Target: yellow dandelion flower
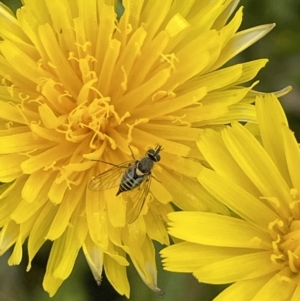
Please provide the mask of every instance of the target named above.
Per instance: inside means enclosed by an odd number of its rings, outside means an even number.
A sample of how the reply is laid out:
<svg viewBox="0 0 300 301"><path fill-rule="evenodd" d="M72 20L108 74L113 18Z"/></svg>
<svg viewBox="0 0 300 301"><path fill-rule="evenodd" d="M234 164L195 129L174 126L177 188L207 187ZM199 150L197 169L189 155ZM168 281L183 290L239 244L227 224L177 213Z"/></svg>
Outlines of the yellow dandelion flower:
<svg viewBox="0 0 300 301"><path fill-rule="evenodd" d="M162 250L166 270L181 272L192 272L200 282L217 284L234 283L213 300L218 301L232 300L255 301L267 300L278 301L293 301L300 300L300 202L300 177L299 173L300 159L299 145L289 128L284 112L275 96L269 95L264 98L260 97L256 101L258 123L261 135L260 143L246 128L239 124L234 124L218 133L209 130L201 138L197 144L214 171L203 167L198 177L201 184L215 197L221 201L233 212L233 216L224 216L213 213L191 212L170 213L170 234L185 241Z"/></svg>
<svg viewBox="0 0 300 301"><path fill-rule="evenodd" d="M1 128L0 169L1 192L0 215L0 255L14 245L9 261L10 265L19 264L22 258L22 244L28 238L29 270L33 258L46 240L53 241L43 285L52 297L71 272L78 253L82 248L96 281L100 282L103 268L113 287L121 294L129 296L129 285L126 273L128 255L144 282L152 289L158 292L154 246L153 239L165 245L169 243L165 225L166 214L172 210L170 200L183 209L197 209L228 213L227 208L208 195L195 181L200 164L195 159L202 159L195 142L204 127L220 126L234 120L255 120L255 112L251 104L256 94L251 90L254 84L243 87L243 83L249 82L268 61L263 59L218 69L233 57L269 32L275 25L265 25L238 32L242 17L242 8L227 22L239 2L230 0L202 1L123 1L124 13L117 17L114 0L76 0L23 0L24 5L15 15L0 3L0 124ZM162 145L162 160L155 165L149 193L137 219L128 223L128 213L131 209L127 192L116 196L116 189L87 189L91 180L112 166L132 160L132 154L139 159L150 148L154 149L156 145ZM205 202L199 202L198 195L207 195Z"/></svg>

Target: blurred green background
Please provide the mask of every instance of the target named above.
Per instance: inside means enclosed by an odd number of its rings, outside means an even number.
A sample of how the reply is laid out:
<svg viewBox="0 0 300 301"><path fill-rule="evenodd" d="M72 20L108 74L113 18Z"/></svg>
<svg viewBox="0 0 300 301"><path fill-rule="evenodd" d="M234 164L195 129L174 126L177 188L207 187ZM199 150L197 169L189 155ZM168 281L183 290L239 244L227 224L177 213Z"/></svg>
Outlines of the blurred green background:
<svg viewBox="0 0 300 301"><path fill-rule="evenodd" d="M294 0L276 1L272 0L241 0L240 5L244 6L244 19L241 29L247 28L266 23L277 23L275 29L264 38L235 58L234 62L242 62L260 58L269 58L269 63L257 76L260 82L256 89L261 91L268 92L279 90L288 85L292 85L294 90L285 96L281 100L289 119L290 126L300 142L300 27L300 0ZM44 246L33 262L31 272L26 272L27 258L25 252L21 266L8 267L7 262L9 253L0 257L0 301L71 301L120 301L128 299L117 294L104 276L101 286L97 286L81 252L71 276L66 280L55 296L51 298L42 290L42 282L48 254L50 249L50 243ZM157 258L159 269L158 276L159 286L166 292L164 297L157 296L145 286L133 268L128 268L128 275L131 286L131 294L130 301L138 301L142 300L149 301L159 300L170 301L211 301L225 286L215 286L200 284L190 275L182 275L163 271ZM6 0L1 1L15 10L21 5L19 0ZM157 245L157 252L162 247Z"/></svg>

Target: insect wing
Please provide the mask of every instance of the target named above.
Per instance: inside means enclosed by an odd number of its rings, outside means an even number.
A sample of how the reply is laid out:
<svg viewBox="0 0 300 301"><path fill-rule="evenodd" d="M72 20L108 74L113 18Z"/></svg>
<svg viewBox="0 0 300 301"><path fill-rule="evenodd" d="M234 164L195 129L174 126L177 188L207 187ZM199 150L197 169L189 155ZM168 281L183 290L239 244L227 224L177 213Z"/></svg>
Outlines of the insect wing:
<svg viewBox="0 0 300 301"><path fill-rule="evenodd" d="M122 175L123 175L126 170L134 161L129 161L124 163L117 166L115 166L93 178L89 184L88 188L93 191L100 191L112 188L120 185Z"/></svg>
<svg viewBox="0 0 300 301"><path fill-rule="evenodd" d="M146 200L148 194L150 189L151 179L151 175L148 175L137 189L135 189L128 193L127 202L127 213L126 211L127 218L127 222L129 223L133 223L139 216L142 210Z"/></svg>

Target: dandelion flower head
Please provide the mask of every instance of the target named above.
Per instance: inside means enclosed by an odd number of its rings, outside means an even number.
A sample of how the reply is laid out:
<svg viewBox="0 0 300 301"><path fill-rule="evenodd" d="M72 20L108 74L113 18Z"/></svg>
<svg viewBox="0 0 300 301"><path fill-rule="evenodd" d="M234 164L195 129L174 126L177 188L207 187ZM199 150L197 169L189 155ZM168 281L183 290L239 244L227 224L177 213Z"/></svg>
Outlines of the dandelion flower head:
<svg viewBox="0 0 300 301"><path fill-rule="evenodd" d="M33 258L46 240L53 241L43 285L52 297L71 272L79 250L83 249L86 258L96 280L100 282L103 267L108 279L119 293L129 297L129 285L126 273L128 255L144 281L153 291L158 291L153 239L165 245L169 243L165 224L166 214L172 210L170 200L183 209L199 209L222 213L227 212L226 207L207 195L206 202L200 202L198 196L206 193L194 180L200 165L195 159L203 159L196 145L196 139L205 127L221 126L234 120L255 120L255 112L252 105L255 93L251 90L254 84L241 85L251 80L266 63L264 59L222 68L226 62L269 32L274 25L265 25L238 32L242 17L242 8L232 15L239 1L170 1L123 1L124 13L116 15L115 1L77 0L25 0L15 16L6 6L0 3L0 123L1 131L0 166L1 196L0 211L0 254L13 247L9 265L19 264L22 258L22 245L28 238L29 270ZM90 191L87 187L92 178L110 167L94 160L100 160L116 164L131 160L131 150L137 158L143 156L146 150L158 144L163 146L162 160L155 167L150 192L139 218L131 225L126 220L127 204L125 196L116 197L114 189L103 191Z"/></svg>
<svg viewBox="0 0 300 301"><path fill-rule="evenodd" d="M248 128L239 124L234 124L218 133L209 131L199 139L198 146L214 170L203 168L198 177L200 183L233 212L233 216L224 216L213 213L193 212L170 213L170 234L185 241L162 250L166 269L179 272L192 272L200 282L217 284L234 283L217 296L213 301L227 301L232 300L255 301L267 300L278 301L295 301L300 299L300 196L300 178L299 174L300 158L299 146L292 132L288 127L287 120L278 100L272 95L268 95L263 98L259 96L256 103L260 137L255 137ZM220 152L217 154L214 150L218 144Z"/></svg>

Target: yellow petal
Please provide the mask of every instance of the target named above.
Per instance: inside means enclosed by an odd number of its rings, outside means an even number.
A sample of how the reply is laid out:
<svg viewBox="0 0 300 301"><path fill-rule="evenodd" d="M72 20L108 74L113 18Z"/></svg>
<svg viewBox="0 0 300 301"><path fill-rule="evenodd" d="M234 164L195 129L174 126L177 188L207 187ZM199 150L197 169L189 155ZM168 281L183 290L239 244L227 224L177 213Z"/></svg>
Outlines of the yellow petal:
<svg viewBox="0 0 300 301"><path fill-rule="evenodd" d="M195 23L198 25L195 25L199 31L204 30L210 29L213 24L218 17L226 7L229 3L224 3L224 1L221 1L217 0L218 1L210 2L196 2L196 6L195 3L193 8L196 12L191 19L191 23Z"/></svg>
<svg viewBox="0 0 300 301"><path fill-rule="evenodd" d="M10 221L2 227L0 234L0 255L2 255L16 242L19 235L19 227L21 227L14 222L15 221Z"/></svg>
<svg viewBox="0 0 300 301"><path fill-rule="evenodd" d="M215 47L218 42L218 38L213 38L211 32L205 32L193 40L179 51L177 52L175 60L179 62L174 62L175 68L175 72L170 75L170 78L164 87L164 90L168 91L172 91L178 86L197 75L203 72L209 63L211 59L209 52L210 49ZM198 54L201 58L201 61L199 61L199 57L194 55L196 49L200 49Z"/></svg>
<svg viewBox="0 0 300 301"><path fill-rule="evenodd" d="M122 232L122 239L125 245L133 250L135 249L136 250L140 249L141 246L146 238L146 229L145 224L143 219L139 218L134 222L126 225Z"/></svg>
<svg viewBox="0 0 300 301"><path fill-rule="evenodd" d="M236 85L247 82L253 79L261 69L265 67L265 66L268 62L268 59L259 59L257 60L256 60L248 62L242 64L242 74L238 81L234 84Z"/></svg>
<svg viewBox="0 0 300 301"><path fill-rule="evenodd" d="M53 144L52 142L48 142L44 140L40 139L38 139L30 132L26 132L24 133L6 136L1 137L1 143L0 154L19 153L30 151L37 149L43 149L50 148Z"/></svg>
<svg viewBox="0 0 300 301"><path fill-rule="evenodd" d="M136 127L133 130L133 138L137 145L144 149L145 145L153 145L158 144L163 146L164 151L173 154L184 156L188 155L189 151L189 147L183 144L175 142L158 137L154 135L141 130Z"/></svg>
<svg viewBox="0 0 300 301"><path fill-rule="evenodd" d="M218 295L214 300L215 301L224 301L233 300L238 296L243 296L244 300L242 301L252 301L253 296L257 293L262 286L273 276L271 275L268 275L257 278L248 280L245 280L234 283L227 288ZM244 293L247 292L247 294Z"/></svg>
<svg viewBox="0 0 300 301"><path fill-rule="evenodd" d="M100 73L97 87L98 87L99 91L104 91L102 92L106 95L110 93L109 89L110 87L110 81L113 80L113 74L115 65L120 53L121 42L120 44L120 42L113 39L112 41L109 37L108 41L109 41L108 45L105 45L105 44L100 46L107 47L104 58L101 58L99 66L101 66L101 63L103 60L102 69L99 70L99 74ZM110 21L104 20L102 21L106 24ZM109 24L107 29L110 30L110 24ZM106 37L107 33L101 33L105 35ZM100 53L104 51L99 49ZM99 39L102 40L102 38ZM100 30L99 33L100 35Z"/></svg>
<svg viewBox="0 0 300 301"><path fill-rule="evenodd" d="M28 272L31 268L31 263L34 257L46 240L45 238L50 226L53 219L57 211L57 207L54 207L51 203L47 202L40 212L30 232L28 240L28 264L26 269Z"/></svg>
<svg viewBox="0 0 300 301"><path fill-rule="evenodd" d="M108 222L106 204L105 200L100 197L103 193L91 191L87 189L86 192L86 212L89 231L92 240L96 245L101 247L102 249L106 250L108 246L108 240L109 238L107 234L108 230L107 224Z"/></svg>
<svg viewBox="0 0 300 301"><path fill-rule="evenodd" d="M157 272L155 258L155 249L153 243L149 237L146 237L143 242L138 251L134 248L130 248L133 246L129 246L130 249L129 253L132 261L135 267L141 278L148 287L157 293L161 293L161 289L157 285Z"/></svg>
<svg viewBox="0 0 300 301"><path fill-rule="evenodd" d="M55 165L56 162L60 160L69 156L73 152L74 148L69 144L61 145L55 146L46 150L35 156L33 156L21 163L21 168L24 173L29 174L36 172L44 168L46 169L48 166Z"/></svg>
<svg viewBox="0 0 300 301"><path fill-rule="evenodd" d="M163 204L166 204L172 201L173 198L171 193L166 189L164 185L155 178L152 178L151 181L151 186L150 188L151 192L156 199ZM152 175L155 177L155 174Z"/></svg>
<svg viewBox="0 0 300 301"><path fill-rule="evenodd" d="M65 236L62 236L61 238L54 241L51 250L48 260L45 275L43 281L43 286L44 290L48 292L50 296L50 297L54 295L63 282L63 279L53 277L53 274L57 265L58 265L59 261L61 258L61 254L64 250L65 238Z"/></svg>
<svg viewBox="0 0 300 301"><path fill-rule="evenodd" d="M244 99L247 94L251 91L251 87L242 88L240 87L231 87L233 88L229 88L225 91L213 91L205 96L202 100L201 103L203 103L203 105L215 105L216 107L220 105L219 102L220 96L223 99L222 104L225 104L227 108L228 106L230 109L230 106L236 104L243 99ZM203 117L204 121L205 120L207 118Z"/></svg>
<svg viewBox="0 0 300 301"><path fill-rule="evenodd" d="M268 296L266 300L275 301L290 300L299 281L297 278L293 277L291 278L284 275L286 271L283 270L272 277L257 293L253 298L252 300L255 301L259 301L265 298L265 296ZM293 275L288 275L291 276Z"/></svg>
<svg viewBox="0 0 300 301"><path fill-rule="evenodd" d="M217 19L214 23L213 28L220 29L227 23L228 19L232 14L235 10L239 2L239 0L235 0L233 1L228 1L224 3L226 5L224 10Z"/></svg>
<svg viewBox="0 0 300 301"><path fill-rule="evenodd" d="M5 6L2 2L0 5L0 21L1 35L3 39L10 39L14 41L15 42L19 42L28 41L28 39L22 30L14 14L8 6Z"/></svg>
<svg viewBox="0 0 300 301"><path fill-rule="evenodd" d="M146 3L148 4L144 7L143 14L141 17L141 21L145 23L145 27L148 33L147 37L150 41L151 40L166 17L170 9L172 2L171 0L167 0L162 3L155 2L151 3Z"/></svg>
<svg viewBox="0 0 300 301"><path fill-rule="evenodd" d="M168 234L166 230L166 227L162 219L158 218L158 215L154 214L152 210L148 210L148 212L144 217L145 222L148 236L153 240L155 240L161 243L162 244L169 245L169 238Z"/></svg>
<svg viewBox="0 0 300 301"><path fill-rule="evenodd" d="M32 217L25 222L20 225L18 238L15 244L14 249L8 261L9 266L10 265L15 265L20 264L22 257L22 246L25 240L31 231L35 221L39 214L39 212L36 212Z"/></svg>
<svg viewBox="0 0 300 301"><path fill-rule="evenodd" d="M214 64L213 68L218 68L224 64L230 59L250 46L263 37L275 27L275 24L268 24L254 27L243 31L238 32L226 45L223 49L218 61Z"/></svg>
<svg viewBox="0 0 300 301"><path fill-rule="evenodd" d="M126 223L126 202L122 196L122 195L118 197L116 195L116 189L109 189L111 190L107 190L102 194L101 194L106 201L106 204L108 216L109 220L113 227L124 227Z"/></svg>
<svg viewBox="0 0 300 301"><path fill-rule="evenodd" d="M24 118L18 109L18 107L10 103L4 102L5 101L0 101L0 115L1 119L7 120L23 124L27 124L27 120L24 119ZM0 87L0 98L4 100L7 95L7 90L6 88L3 92L3 87Z"/></svg>
<svg viewBox="0 0 300 301"><path fill-rule="evenodd" d="M135 110L131 114L133 117L146 114L149 118L153 118L158 117L162 115L171 113L183 108L196 104L207 94L207 89L200 84L198 84L197 88L193 89L187 93L182 93L173 99L172 100L172 106L169 106L170 100L164 100L157 102L146 104L142 107ZM204 85L205 87L205 82Z"/></svg>
<svg viewBox="0 0 300 301"><path fill-rule="evenodd" d="M4 39L1 44L0 48L3 55L7 61L11 66L13 68L19 73L18 76L24 83L29 86L26 87L34 91L35 84L40 76L50 77L47 71L42 71L42 68L38 69L38 66L34 60L29 56L22 51L14 44Z"/></svg>
<svg viewBox="0 0 300 301"><path fill-rule="evenodd" d="M18 223L22 223L32 217L32 215L36 213L36 211L40 209L47 201L47 197L42 193L47 191L47 186L46 184L44 188L42 185L42 190L38 192L41 194L35 199L31 199L29 203L26 199L21 199L18 204L18 205L14 210L11 215L11 218L17 222Z"/></svg>
<svg viewBox="0 0 300 301"><path fill-rule="evenodd" d="M168 169L164 169L159 176L159 178L167 189L172 192L173 200L172 202L181 209L186 210L209 211L216 212L227 215L229 214L228 209L222 204L214 198L200 185L196 185L195 181L185 177L183 182L182 177L172 173ZM198 198L200 194L203 198Z"/></svg>
<svg viewBox="0 0 300 301"><path fill-rule="evenodd" d="M73 190L68 190L65 195L64 201L60 204L57 212L53 220L49 230L46 236L46 239L53 240L54 240L61 236L63 233L67 228L70 221L70 219L73 214L76 207L80 202L81 199L82 201L83 194L85 190L84 184L82 184L77 187L73 187Z"/></svg>
<svg viewBox="0 0 300 301"><path fill-rule="evenodd" d="M209 91L216 90L221 88L227 86L236 81L241 77L243 69L243 65L236 65L214 71L201 76L197 80L197 82L195 78L194 83L205 87L207 87L208 92Z"/></svg>
<svg viewBox="0 0 300 301"><path fill-rule="evenodd" d="M22 193L22 198L28 202L29 203L43 199L47 198L47 193L50 187L51 187L51 183L54 179L56 175L57 174L52 174L46 171L41 171L41 170L31 174L28 178L23 188Z"/></svg>
<svg viewBox="0 0 300 301"><path fill-rule="evenodd" d="M168 23L165 29L170 36L170 37L174 37L175 36L182 31L191 25L188 22L181 14L177 13L176 15L172 17L170 21Z"/></svg>
<svg viewBox="0 0 300 301"><path fill-rule="evenodd" d="M262 195L270 196L274 196L283 201L288 203L290 199L290 192L286 183L273 162L266 152L256 139L241 125L233 123L232 128L225 129L222 133L223 139L228 149L237 162L257 188L261 191ZM269 175L272 174L272 181L269 181ZM284 203L282 203L283 207Z"/></svg>
<svg viewBox="0 0 300 301"><path fill-rule="evenodd" d="M270 222L276 220L279 216L274 212L265 204L257 197L254 197L252 193L242 189L238 185L224 177L219 176L218 174L210 170L206 169L202 169L198 177L199 182L217 199L229 208L235 212L241 217L254 225L258 228L265 232ZM218 182L218 186L214 185Z"/></svg>
<svg viewBox="0 0 300 301"><path fill-rule="evenodd" d="M112 285L119 294L124 295L128 298L129 298L130 290L129 283L127 277L126 270L126 266L122 266L109 256L105 254L104 259L104 267L106 276Z"/></svg>
<svg viewBox="0 0 300 301"><path fill-rule="evenodd" d="M288 170L288 172L292 182L292 187L297 189L299 193L300 191L300 176L299 171L297 167L300 166L300 152L299 147L294 135L288 128L284 127L283 134L283 139L285 151Z"/></svg>
<svg viewBox="0 0 300 301"><path fill-rule="evenodd" d="M56 67L56 71L57 75L65 88L70 94L74 96L78 95L79 89L82 85L80 80L63 53L60 47L53 31L53 30L47 22L45 25L40 25L38 30L39 32L39 37L52 64ZM68 80L72 77L72 81Z"/></svg>
<svg viewBox="0 0 300 301"><path fill-rule="evenodd" d="M49 129L53 129L58 127L64 123L67 117L68 116L61 115L63 116L56 117L54 113L51 109L47 104L43 104L38 107L41 120L46 128Z"/></svg>
<svg viewBox="0 0 300 301"><path fill-rule="evenodd" d="M0 185L0 225L3 226L8 223L11 219L11 215L12 213L19 204L21 201L21 192L23 187L26 180L27 179L23 177L21 177L11 184L4 184Z"/></svg>
<svg viewBox="0 0 300 301"><path fill-rule="evenodd" d="M228 114L219 118L215 121L215 124L224 124L229 123L233 121L254 122L258 121L257 120L255 109L253 105L241 103L238 103L228 108Z"/></svg>
<svg viewBox="0 0 300 301"><path fill-rule="evenodd" d="M59 257L59 262L56 267L53 274L54 278L64 279L68 278L72 270L79 251L80 250L85 239L87 234L87 226L86 219L84 215L82 215L83 206L79 206L78 210L74 213L72 220L71 218L70 224L65 234L64 249L62 253Z"/></svg>
<svg viewBox="0 0 300 301"><path fill-rule="evenodd" d="M128 250L127 246L123 245L122 246L114 245L114 244L110 242L108 247L107 250L104 250L104 254L109 256L110 257L117 263L122 266L129 266L129 263L127 259L126 258L126 253Z"/></svg>
<svg viewBox="0 0 300 301"><path fill-rule="evenodd" d="M286 155L283 140L283 135L284 127L288 126L287 120L283 110L279 102L274 95L267 95L264 97L258 97L256 100L256 107L258 118L258 122L261 134L261 136L264 148L268 153L271 158L276 165L283 177L287 180L289 179L289 173L287 168L285 159Z"/></svg>
<svg viewBox="0 0 300 301"><path fill-rule="evenodd" d="M220 34L222 46L227 44L237 31L240 26L242 21L242 17L243 13L242 14L243 8L244 7L240 7L238 11L235 14L231 21L220 30Z"/></svg>
<svg viewBox="0 0 300 301"><path fill-rule="evenodd" d="M86 259L88 264L97 283L99 285L101 284L102 274L103 269L104 255L101 249L92 242L89 235L88 234L82 248Z"/></svg>
<svg viewBox="0 0 300 301"><path fill-rule="evenodd" d="M176 140L195 141L196 139L203 131L204 130L196 128L192 128L189 126L183 126L179 127L174 125L165 125L149 123L145 123L140 125L140 129L141 129L147 132L147 131L160 136L165 139Z"/></svg>
<svg viewBox="0 0 300 301"><path fill-rule="evenodd" d="M290 300L292 301L296 301L299 300L300 296L300 280L298 276L297 278L297 285L292 297Z"/></svg>
<svg viewBox="0 0 300 301"><path fill-rule="evenodd" d="M111 75L113 71L114 64L117 58L113 60L111 65L108 64L109 60L108 56L106 57L107 54L111 52L109 48L120 48L121 44L120 42L111 38L115 29L115 11L113 6L106 5L102 5L102 9L98 8L99 14L99 19L100 23L98 29L98 35L96 41L95 59L100 64L96 64L95 69L96 74L100 74L97 87L100 91L104 91L104 95L107 95L108 85L106 86L106 90L104 90L106 82L111 79ZM100 84L103 80L105 81L103 85ZM105 79L105 74L107 75L107 79ZM71 45L75 45L73 42ZM119 52L117 51L117 57Z"/></svg>
<svg viewBox="0 0 300 301"><path fill-rule="evenodd" d="M205 159L214 170L221 176L229 180L249 192L253 195L260 195L259 191L236 162L227 149L225 144L222 140L221 133L208 129L202 134L197 142L197 146L198 146ZM207 172L201 168L198 172Z"/></svg>
<svg viewBox="0 0 300 301"><path fill-rule="evenodd" d="M68 182L66 181L62 181L64 182L57 183L54 181L51 186L48 193L49 200L54 204L60 204L63 200L66 192L69 187Z"/></svg>
<svg viewBox="0 0 300 301"><path fill-rule="evenodd" d="M241 248L217 248L213 246L208 246L187 242L181 242L175 244L160 251L160 253L163 258L162 262L165 270L184 273L188 272L192 272L196 271L199 267L204 266L209 263L213 263L222 260L231 258L235 256L239 256L244 254L251 253L251 249Z"/></svg>
<svg viewBox="0 0 300 301"><path fill-rule="evenodd" d="M236 218L203 212L175 212L168 215L169 221L169 233L176 237L190 242L213 246L248 248L261 249L266 247L262 245L262 242L268 242L268 238L269 236L251 225L247 222ZM203 230L199 234L199 229Z"/></svg>
<svg viewBox="0 0 300 301"><path fill-rule="evenodd" d="M134 223L130 224L124 229L122 237L124 243L128 248L128 252L133 263L138 272L145 284L151 288L154 292L160 292L160 290L157 286L157 274L155 260L155 250L152 242L146 234L145 230L146 231L143 219L137 219Z"/></svg>
<svg viewBox="0 0 300 301"><path fill-rule="evenodd" d="M53 244L51 250L46 269L46 273L43 282L43 286L45 290L49 292L50 296L53 296L62 283L70 274L75 263L75 260L80 249L86 236L87 232L86 218L82 215L83 206L78 206L68 228L59 239L56 239Z"/></svg>
<svg viewBox="0 0 300 301"><path fill-rule="evenodd" d="M21 170L20 165L24 160L26 157L21 155L15 154L8 154L10 155L5 155L0 157L0 167L1 165L0 174L0 181L3 183L10 182L17 178L17 177L21 175Z"/></svg>
<svg viewBox="0 0 300 301"><path fill-rule="evenodd" d="M163 162L165 167L188 177L195 177L198 175L199 171L202 167L202 165L196 161L191 159L181 157L181 156L169 154L166 154L163 159Z"/></svg>
<svg viewBox="0 0 300 301"><path fill-rule="evenodd" d="M251 254L247 254L219 261L202 267L197 270L193 273L198 280L202 282L216 284L221 284L230 283L243 280L252 279L266 275L275 273L279 267L272 264L270 260L271 252L267 251L265 252L260 252ZM242 269L235 267L243 267ZM222 273L218 272L222 270Z"/></svg>

